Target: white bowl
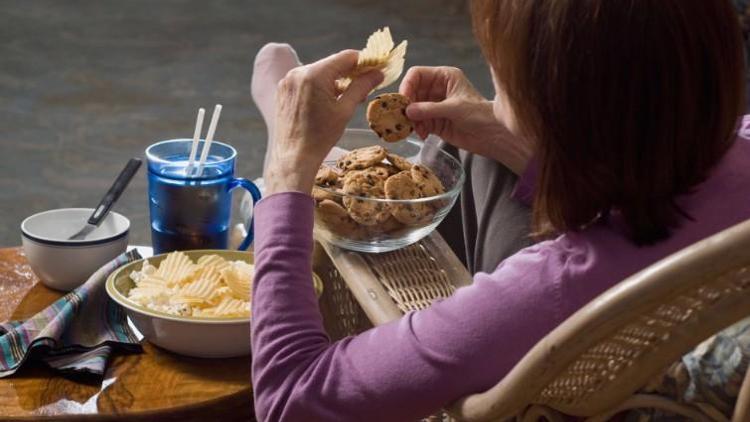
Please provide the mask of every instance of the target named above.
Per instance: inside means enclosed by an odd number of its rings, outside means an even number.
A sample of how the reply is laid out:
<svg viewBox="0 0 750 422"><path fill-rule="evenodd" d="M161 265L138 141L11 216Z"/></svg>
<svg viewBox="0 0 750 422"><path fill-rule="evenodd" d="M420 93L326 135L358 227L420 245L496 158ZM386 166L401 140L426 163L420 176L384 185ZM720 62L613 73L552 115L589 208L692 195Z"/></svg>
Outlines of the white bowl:
<svg viewBox="0 0 750 422"><path fill-rule="evenodd" d="M63 291L69 291L84 283L96 270L125 251L128 243L130 223L126 217L111 211L98 227L82 240L66 240L72 235L82 228L94 210L89 208L67 208L47 211L35 214L27 218L21 223L22 243L25 254L34 272L47 287Z"/></svg>
<svg viewBox="0 0 750 422"><path fill-rule="evenodd" d="M127 298L128 292L135 284L130 277L131 272L142 268L143 260L138 260L119 268L108 277L106 284L106 291L113 300L124 308L126 313L136 327L148 341L164 349L187 356L206 358L224 358L250 355L251 350L250 337L250 317L242 318L218 318L183 316L177 316L147 308ZM248 252L228 250L192 250L182 252L195 262L201 256L207 254L216 254L228 260L242 260L252 264L254 256ZM168 254L161 254L147 259L151 264L157 266ZM314 282L319 293L323 283L314 274Z"/></svg>

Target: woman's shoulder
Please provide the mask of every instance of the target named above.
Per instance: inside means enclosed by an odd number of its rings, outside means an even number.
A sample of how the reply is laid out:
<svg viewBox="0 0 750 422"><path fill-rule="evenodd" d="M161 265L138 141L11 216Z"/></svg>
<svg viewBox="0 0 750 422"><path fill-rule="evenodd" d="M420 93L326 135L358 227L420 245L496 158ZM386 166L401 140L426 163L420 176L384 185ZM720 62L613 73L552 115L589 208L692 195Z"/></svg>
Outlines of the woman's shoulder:
<svg viewBox="0 0 750 422"><path fill-rule="evenodd" d="M564 276L576 275L583 275L602 259L602 248L620 247L622 243L620 237L610 230L593 227L584 231L578 232L569 232L561 235L556 238L539 242L523 249L501 262L496 271L520 270L527 274L532 273L536 275L543 274L549 279L558 279Z"/></svg>
<svg viewBox="0 0 750 422"><path fill-rule="evenodd" d="M492 273L476 273L474 286L482 290L496 290L498 294L509 295L532 303L536 306L542 306L549 310L554 309L555 319L561 321L567 317L569 305L572 299L566 296L570 293L564 285L572 279L585 274L595 258L588 243L575 241L564 235L552 240L543 241L525 248L502 261Z"/></svg>
<svg viewBox="0 0 750 422"><path fill-rule="evenodd" d="M491 276L496 279L511 279L538 294L548 295L546 302L553 301L558 311L558 319L563 320L578 309L600 294L640 268L643 263L651 260L647 251L640 250L617 231L605 225L596 225L579 232L568 232L554 239L543 241L522 250L502 262Z"/></svg>
<svg viewBox="0 0 750 422"><path fill-rule="evenodd" d="M539 278L542 274L549 280L555 280L565 271L567 267L575 262L580 262L581 257L586 255L586 245L581 242L571 242L570 236L564 235L557 238L539 242L522 249L502 261L490 275L501 275L506 276L511 273L519 278Z"/></svg>

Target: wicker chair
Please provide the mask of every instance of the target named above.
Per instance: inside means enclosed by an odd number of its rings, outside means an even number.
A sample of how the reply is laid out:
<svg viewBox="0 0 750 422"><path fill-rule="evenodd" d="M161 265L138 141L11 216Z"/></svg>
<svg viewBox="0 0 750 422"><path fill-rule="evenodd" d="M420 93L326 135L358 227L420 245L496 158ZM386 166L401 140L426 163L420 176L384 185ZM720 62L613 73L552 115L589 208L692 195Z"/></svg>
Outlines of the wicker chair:
<svg viewBox="0 0 750 422"><path fill-rule="evenodd" d="M732 420L736 422L742 421L746 421L750 420L750 371L747 371L740 391L738 397Z"/></svg>
<svg viewBox="0 0 750 422"><path fill-rule="evenodd" d="M634 394L645 384L697 344L713 334L750 314L750 220L704 240L659 262L618 284L572 316L535 346L502 381L488 391L463 398L449 408L448 412L457 419L471 421L498 420L515 417L523 421L543 420L559 421L566 415L586 417L593 421L604 420L623 410L641 407L665 409L693 420L722 420L704 414L697 408L675 402L656 395ZM471 282L470 277L439 235L434 234L418 243L398 251L382 254L358 254L327 245L318 249L318 254L327 253L328 261L327 280L338 280L338 294L355 299L360 306L349 306L348 326L357 332L370 326L363 316L378 325L399 317L407 311L428 307L433 300L449 296L456 288ZM750 422L750 374L742 388L733 420ZM341 289L345 282L349 289Z"/></svg>
<svg viewBox="0 0 750 422"><path fill-rule="evenodd" d="M450 413L460 419L470 421L496 420L516 416L523 420L537 420L543 417L553 421L562 420L562 414L586 417L593 421L606 420L622 410L640 407L662 408L694 420L716 420L695 408L656 396L634 393L656 375L704 339L750 314L750 220L697 243L658 262L618 284L577 312L537 344L513 369L506 377L488 391L463 398L451 406ZM747 402L750 386L745 382L734 420L750 421Z"/></svg>

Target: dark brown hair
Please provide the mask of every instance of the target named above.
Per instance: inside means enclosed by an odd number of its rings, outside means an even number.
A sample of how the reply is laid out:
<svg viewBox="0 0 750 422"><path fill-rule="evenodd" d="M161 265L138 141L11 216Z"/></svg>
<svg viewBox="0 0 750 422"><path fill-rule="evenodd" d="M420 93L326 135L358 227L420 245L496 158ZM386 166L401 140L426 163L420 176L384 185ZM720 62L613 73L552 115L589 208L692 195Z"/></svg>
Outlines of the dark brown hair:
<svg viewBox="0 0 750 422"><path fill-rule="evenodd" d="M513 110L521 132L536 140L539 174L534 202L534 229L545 234L579 229L613 212L622 214L632 240L643 245L665 238L685 214L675 205L676 196L687 193L704 179L732 144L738 119L744 107L744 63L741 33L736 15L729 0L471 0L475 34Z"/></svg>

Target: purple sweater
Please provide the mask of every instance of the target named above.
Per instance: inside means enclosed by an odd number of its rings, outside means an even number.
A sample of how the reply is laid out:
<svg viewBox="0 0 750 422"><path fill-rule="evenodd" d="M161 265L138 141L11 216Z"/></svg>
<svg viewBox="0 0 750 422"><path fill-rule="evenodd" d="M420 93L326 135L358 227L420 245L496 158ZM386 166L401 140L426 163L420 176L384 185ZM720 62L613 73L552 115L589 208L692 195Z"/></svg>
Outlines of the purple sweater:
<svg viewBox="0 0 750 422"><path fill-rule="evenodd" d="M674 252L712 234L750 218L750 119L745 118L738 139L710 176L693 194L678 199L682 206L695 220L686 222L668 239L653 246L638 248L622 235L617 220L592 226L581 232L569 233L524 249L501 263L493 273L476 273L473 284L457 290L453 296L434 304L428 309L408 314L398 320L332 344L326 335L310 279L314 203L309 195L291 192L278 194L263 199L256 208L256 267L252 324L253 378L256 412L259 420L326 421L414 421L431 413L465 395L482 391L497 383L534 344L583 305L629 275ZM522 177L518 187L523 190L530 182Z"/></svg>

